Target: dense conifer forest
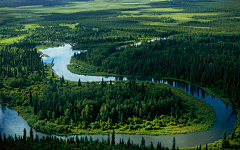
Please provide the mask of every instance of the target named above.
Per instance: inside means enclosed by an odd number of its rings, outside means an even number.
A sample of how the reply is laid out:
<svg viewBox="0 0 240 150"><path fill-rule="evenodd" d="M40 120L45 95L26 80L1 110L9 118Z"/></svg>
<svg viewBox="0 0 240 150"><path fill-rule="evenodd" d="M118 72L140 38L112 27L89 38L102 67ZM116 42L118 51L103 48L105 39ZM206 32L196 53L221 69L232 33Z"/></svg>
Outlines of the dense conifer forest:
<svg viewBox="0 0 240 150"><path fill-rule="evenodd" d="M45 133L64 134L112 134L112 139L115 133L121 133L159 135L189 133L206 130L214 124L216 118L213 108L209 105L175 88L157 83L129 81L120 81L80 82L69 82L63 77L58 77L50 68L51 64L44 64L42 59L43 55L37 49L58 46L65 42L71 43L74 50L87 50L83 53L73 55L71 59L71 64L67 66L70 71L78 74L97 75L101 74L108 75L136 77L147 77L166 78L194 84L231 105L239 114L240 102L240 26L239 22L240 2L233 0L217 0L213 1L205 0L156 0L150 1L142 0L129 2L125 0L96 0L92 1L66 0L57 1L3 0L0 4L0 104L14 109L28 122L30 126ZM114 139L94 141L86 138L62 140L54 137L43 137L39 138L31 132L27 138L25 129L22 137L6 137L4 133L0 134L0 149L170 149L160 145L161 140L156 148L152 145L146 146L143 138L140 145L133 144L130 139L116 144ZM191 149L238 149L240 136L240 120L239 115L233 133L228 137L224 131L222 139L213 143ZM174 137L172 149L177 149ZM166 131L167 126L172 131Z"/></svg>
<svg viewBox="0 0 240 150"><path fill-rule="evenodd" d="M240 73L238 68L240 67L240 47L239 43L240 35L196 34L187 34L189 35L174 36L170 39L157 41L152 43L148 42L143 43L141 46L129 46L116 49L112 49L110 48L103 51L103 48L96 48L93 50L89 50L85 53L77 54L72 58L78 61L82 61L90 65L97 66L99 71L117 74L118 75L140 76L143 77L149 76L158 77L170 77L188 81L204 86L208 86L219 92L220 90L223 97L230 98L232 105L236 108L240 106L239 95L240 89Z"/></svg>
<svg viewBox="0 0 240 150"><path fill-rule="evenodd" d="M38 136L34 137L32 130L30 130L30 137L27 137L26 132L24 128L24 133L22 137L8 137L4 136L0 142L0 147L1 149L18 150L39 149L37 150L54 149L68 150L77 149L94 149L98 150L103 149L112 149L121 150L125 149L134 150L155 150L153 149L160 150L169 150L169 148L161 145L161 142L158 143L156 147L154 147L152 142L150 146L146 146L145 144L145 140L143 137L140 145L132 143L130 137L127 142L120 138L120 142L116 144L115 141L115 136L114 129L110 139L110 136L108 136L107 140L102 140L104 139L94 141L90 136L90 138L84 137L78 138L78 136L65 140L54 137L49 136L40 138ZM173 144L172 149L178 149L178 148L175 144L175 139L173 139ZM6 146L4 148L2 144ZM28 145L28 147L25 146Z"/></svg>

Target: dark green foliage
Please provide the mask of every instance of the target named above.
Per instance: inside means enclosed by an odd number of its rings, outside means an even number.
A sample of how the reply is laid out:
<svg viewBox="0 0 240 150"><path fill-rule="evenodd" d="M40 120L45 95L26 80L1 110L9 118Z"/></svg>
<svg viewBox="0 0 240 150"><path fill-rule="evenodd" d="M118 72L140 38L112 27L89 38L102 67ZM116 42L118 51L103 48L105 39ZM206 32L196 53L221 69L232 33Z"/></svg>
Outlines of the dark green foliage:
<svg viewBox="0 0 240 150"><path fill-rule="evenodd" d="M176 142L175 137L173 137L173 141L172 150L175 150L176 148Z"/></svg>
<svg viewBox="0 0 240 150"><path fill-rule="evenodd" d="M161 148L162 146L161 145L161 141L160 143L158 142L156 149L159 150L163 149Z"/></svg>
<svg viewBox="0 0 240 150"><path fill-rule="evenodd" d="M151 150L155 149L154 148L152 141L151 140L150 149Z"/></svg>
<svg viewBox="0 0 240 150"><path fill-rule="evenodd" d="M81 83L80 77L78 81L78 86L81 87L82 86Z"/></svg>
<svg viewBox="0 0 240 150"><path fill-rule="evenodd" d="M113 145L114 147L115 143L115 131L113 130L111 141L111 145Z"/></svg>
<svg viewBox="0 0 240 150"><path fill-rule="evenodd" d="M26 134L26 129L24 127L23 134L23 138L25 141L27 137Z"/></svg>
<svg viewBox="0 0 240 150"><path fill-rule="evenodd" d="M142 138L140 146L142 147L145 147L145 140L143 136Z"/></svg>
<svg viewBox="0 0 240 150"><path fill-rule="evenodd" d="M229 145L229 140L227 138L225 130L223 133L222 142L222 147L223 149L228 148L230 144Z"/></svg>
<svg viewBox="0 0 240 150"><path fill-rule="evenodd" d="M84 55L80 54L75 55L75 59L80 59L85 62L92 65L96 64L100 65L100 70L110 73L115 73L121 75L141 76L146 77L146 76L161 77L171 77L189 81L200 85L201 86L210 86L213 90L223 91L220 93L223 97L232 98L232 104L237 106L240 105L239 95L240 93L240 76L239 68L240 64L239 57L240 53L239 36L238 34L228 34L224 35L214 34L201 34L192 34L175 36L171 39L157 41L153 43L143 42L139 47L131 46L119 48L116 52L106 54L101 48L97 48L87 51ZM93 59L102 56L101 60ZM190 117L194 119L194 114ZM109 51L105 47L105 51Z"/></svg>
<svg viewBox="0 0 240 150"><path fill-rule="evenodd" d="M30 138L32 142L34 137L33 135L33 131L31 127L30 132Z"/></svg>
<svg viewBox="0 0 240 150"><path fill-rule="evenodd" d="M222 139L222 147L223 149L227 147L226 145L227 141L226 136L226 132L224 131Z"/></svg>
<svg viewBox="0 0 240 150"><path fill-rule="evenodd" d="M33 46L29 42L29 41L24 41L21 43L5 46L0 46L0 87L11 88L15 88L27 86L33 84L38 81L41 82L43 78L44 72L43 73L44 66L45 65L41 63L41 59L38 54L36 49L31 47ZM2 101L4 101L3 99L2 97Z"/></svg>
<svg viewBox="0 0 240 150"><path fill-rule="evenodd" d="M23 150L36 149L40 150L51 149L61 150L78 149L100 149L104 150L108 149L121 150L141 150L143 149L148 150L152 150L157 149L153 147L152 141L150 146L142 147L138 145L130 143L130 138L127 143L124 143L124 141L120 139L120 143L115 144L115 145L108 143L103 140L101 141L103 142L99 142L99 140L93 141L91 137L89 141L87 137L83 138L82 136L79 140L79 137L77 136L74 138L70 138L65 140L57 138L57 137L48 136L44 137L44 136L39 139L37 135L36 134L36 138L33 139L28 137L24 138L18 137L17 138L15 134L15 138L10 137L6 138L6 136L3 141L1 138L1 133L0 136L0 146L1 150L14 150L19 149ZM167 150L168 148L163 147L159 150Z"/></svg>
<svg viewBox="0 0 240 150"><path fill-rule="evenodd" d="M101 84L89 83L85 86L79 88L78 85L74 86L62 87L52 84L45 84L36 95L39 95L34 97L34 114L37 114L39 121L36 123L32 124L34 128L46 132L67 132L67 127L61 125L70 125L72 121L74 125L83 129L90 128L95 129L100 128L103 130L110 129L118 124L128 124L131 129L138 128L130 125L142 124L143 119L151 121L157 117L164 116L169 116L172 114L168 111L172 108L179 110L179 118L185 114L189 115L188 110L184 110L185 107L190 107L185 104L181 98L177 96L168 88L162 88L149 84L145 85L142 83L137 83L134 81L110 85L105 84L106 82L102 81ZM53 122L58 122L57 126L54 125L46 124L46 120ZM164 126L164 124L159 124L160 126ZM132 120L136 117L136 121ZM55 82L61 82L62 78L61 80ZM176 118L175 115L171 117ZM145 130L148 130L147 126Z"/></svg>
<svg viewBox="0 0 240 150"><path fill-rule="evenodd" d="M29 104L31 106L33 106L32 93L30 90Z"/></svg>
<svg viewBox="0 0 240 150"><path fill-rule="evenodd" d="M55 78L54 73L52 70L52 78Z"/></svg>

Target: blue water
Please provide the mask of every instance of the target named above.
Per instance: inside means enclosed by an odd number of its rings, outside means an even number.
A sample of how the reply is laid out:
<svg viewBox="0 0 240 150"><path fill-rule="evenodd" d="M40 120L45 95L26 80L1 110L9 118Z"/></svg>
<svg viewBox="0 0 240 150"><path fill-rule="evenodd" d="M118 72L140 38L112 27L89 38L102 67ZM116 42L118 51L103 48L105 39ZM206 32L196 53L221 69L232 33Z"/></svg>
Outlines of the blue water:
<svg viewBox="0 0 240 150"><path fill-rule="evenodd" d="M119 134L116 135L116 143L120 142L120 138L123 138L126 143L129 137L134 144L139 144L143 136L148 146L151 142L156 146L158 142L161 142L163 146L171 147L174 136L176 139L176 144L179 148L196 146L197 145L204 145L221 139L224 131L226 131L227 135L231 134L234 128L237 117L237 113L231 106L219 99L208 94L201 89L195 86L188 84L170 80L149 78L122 77L92 76L79 75L72 73L67 69L66 64L69 64L70 58L74 53L79 52L72 50L70 44L65 44L65 46L41 50L43 53L48 55L49 57L43 59L45 63L51 63L54 58L54 64L55 64L53 68L56 74L60 76L64 76L65 79L73 81L78 81L79 77L83 82L90 81L102 81L102 77L106 81L130 80L149 81L166 84L179 88L187 93L205 101L213 107L216 113L216 121L214 125L209 130L200 132L185 134L169 135L159 136L139 135ZM3 137L3 133L13 136L15 134L20 137L23 133L23 129L26 128L28 132L30 129L26 121L19 117L16 111L5 108L5 114L1 108L0 113L0 130ZM107 135L87 135L90 136L95 140L99 138L100 142L102 138L107 139ZM34 133L39 135L40 137L46 135L38 132L34 131ZM72 136L62 137L60 138L67 138ZM78 136L85 136L85 135Z"/></svg>

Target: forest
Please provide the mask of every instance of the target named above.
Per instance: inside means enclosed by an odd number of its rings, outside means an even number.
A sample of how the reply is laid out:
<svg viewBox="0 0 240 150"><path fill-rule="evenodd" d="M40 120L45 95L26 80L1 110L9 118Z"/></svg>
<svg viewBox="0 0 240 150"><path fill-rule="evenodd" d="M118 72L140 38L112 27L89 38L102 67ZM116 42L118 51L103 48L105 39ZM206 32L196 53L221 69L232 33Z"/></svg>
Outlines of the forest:
<svg viewBox="0 0 240 150"><path fill-rule="evenodd" d="M146 146L145 144L145 140L142 136L141 144L140 145L132 143L130 138L125 143L123 139L120 139L120 142L116 144L115 141L115 136L114 129L111 136L111 139L109 135L107 139L107 140L102 139L100 142L99 139L95 141L90 137L89 140L87 137L83 137L79 138L78 136L65 140L50 136L40 138L36 135L35 139L33 133L32 128L30 131L30 137L27 137L27 133L25 128L22 133L24 133L22 137L17 137L15 134L15 137L9 137L7 138L4 133L3 141L0 134L0 148L4 150L5 149L15 150L36 149L40 150L45 149L67 149L98 149L96 150L105 149L115 149L119 150L123 149L150 150L169 150L169 148L161 145L161 142L158 142L157 146L155 148L151 142L151 146ZM173 141L172 150L178 150L179 149L176 145L176 140L174 136ZM25 145L28 145L28 148L25 147ZM2 144L7 146L3 147ZM200 144L200 148L201 150L201 146ZM207 143L206 146L207 148Z"/></svg>
<svg viewBox="0 0 240 150"><path fill-rule="evenodd" d="M213 1L205 0L173 0L169 1L161 0L146 1L142 0L129 2L125 0L97 0L89 1L79 0L43 1L15 0L7 1L0 1L0 104L16 110L29 124L33 128L45 133L65 135L70 134L114 134L120 133L158 135L189 133L207 130L215 123L216 115L212 107L204 102L173 87L157 83L134 81L113 81L87 82L72 82L56 75L50 68L51 64L45 64L42 59L43 55L38 49L60 46L64 43L71 43L74 50L87 50L83 53L73 55L71 59L71 63L67 68L74 73L88 75L107 75L137 77L150 77L171 79L189 83L198 86L210 94L219 98L231 105L239 114L240 110L240 43L240 21L239 17L240 11L240 2L233 0L217 0ZM6 137L4 133L0 134L0 149L93 149L169 149L159 143L157 147L145 145L143 138L140 145L134 145L130 140L116 144L109 139L101 142L88 139L80 139L76 138L65 140L49 137L38 138L30 133L30 137L26 137L24 130L23 137ZM224 132L222 139L204 146L189 148L190 149L238 149L240 136L240 120L239 115L233 133L227 137ZM178 149L173 138L173 149ZM133 44L141 42L137 46Z"/></svg>
<svg viewBox="0 0 240 150"><path fill-rule="evenodd" d="M155 77L170 77L190 81L191 83L195 83L201 86L208 86L217 91L221 91L220 93L223 97L230 98L232 105L237 108L240 106L239 96L240 88L240 73L238 68L240 67L240 47L239 43L240 35L225 35L203 34L193 35L174 36L170 39L157 41L152 43L148 42L143 43L139 46L129 46L118 49L111 49L111 48L104 50L100 47L93 50L89 49L86 53L76 54L72 57L76 62L80 61L91 65L97 66L99 71L111 73L119 75L139 76L144 77L148 76ZM78 69L74 70L81 72L82 68Z"/></svg>

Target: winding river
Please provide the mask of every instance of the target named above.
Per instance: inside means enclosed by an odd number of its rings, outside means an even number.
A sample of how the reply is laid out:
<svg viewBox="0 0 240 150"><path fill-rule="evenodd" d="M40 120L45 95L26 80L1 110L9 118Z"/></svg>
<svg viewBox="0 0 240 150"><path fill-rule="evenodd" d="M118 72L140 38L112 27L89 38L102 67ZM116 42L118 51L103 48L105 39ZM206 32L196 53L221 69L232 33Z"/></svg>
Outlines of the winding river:
<svg viewBox="0 0 240 150"><path fill-rule="evenodd" d="M113 80L111 81L122 80L134 80L149 81L166 84L177 87L186 92L200 99L205 101L211 105L214 109L216 113L217 118L215 124L208 130L200 132L186 134L168 135L161 136L138 135L120 134L116 134L116 143L120 142L120 138L123 138L126 143L129 137L134 144L140 144L142 136L144 137L147 145L152 141L155 146L156 146L158 142L161 142L163 146L170 147L172 146L173 137L177 138L176 139L176 144L179 148L196 146L197 145L204 145L207 143L211 143L218 140L222 138L222 134L225 130L228 136L231 134L234 128L237 117L237 113L231 106L219 99L208 94L201 89L195 86L188 84L170 80L149 78L137 78L121 77L103 76L99 76L79 75L72 73L68 70L66 65L70 63L70 57L75 53L79 53L79 51L72 50L71 44L65 44L64 46L46 49L41 51L49 56L44 58L43 59L45 63L51 63L53 59L55 64L53 68L55 72L58 76L64 76L65 79L73 81L78 81L79 77L82 82L90 81L101 81L103 77L105 81ZM22 136L24 127L29 134L30 128L26 121L19 116L16 111L12 110L0 105L0 131L3 137L3 132L7 135L14 136L15 134L18 136ZM107 135L87 135L88 139L91 136L93 140L102 139L107 139ZM41 137L47 135L36 131L33 132ZM71 136L57 136L63 138L73 137ZM83 137L87 136L85 135L78 135Z"/></svg>

